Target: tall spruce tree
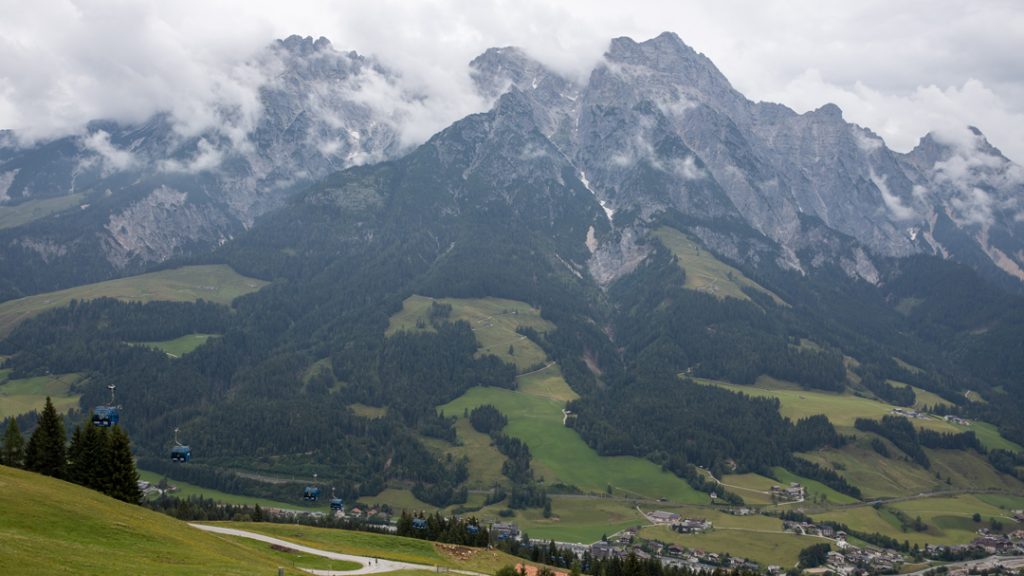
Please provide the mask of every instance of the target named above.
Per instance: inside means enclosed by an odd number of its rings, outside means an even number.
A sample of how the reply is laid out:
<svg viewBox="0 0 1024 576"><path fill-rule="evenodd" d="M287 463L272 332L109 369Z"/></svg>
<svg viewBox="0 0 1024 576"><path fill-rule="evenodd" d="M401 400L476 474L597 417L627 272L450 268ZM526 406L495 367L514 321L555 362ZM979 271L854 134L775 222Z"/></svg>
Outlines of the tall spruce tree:
<svg viewBox="0 0 1024 576"><path fill-rule="evenodd" d="M31 436L27 446L25 458L25 469L58 478L65 478L67 460L65 431L62 419L57 413L48 395L45 406L36 429Z"/></svg>
<svg viewBox="0 0 1024 576"><path fill-rule="evenodd" d="M134 460L132 456L129 436L119 427L114 427L110 433L108 457L110 476L106 479L109 484L109 491L103 490L107 494L116 499L135 504L141 502L142 494L138 486L139 477L136 469Z"/></svg>
<svg viewBox="0 0 1024 576"><path fill-rule="evenodd" d="M15 419L13 417L8 420L8 426L3 438L2 450L0 450L0 464L13 467L22 467L24 463L24 440L21 434Z"/></svg>
<svg viewBox="0 0 1024 576"><path fill-rule="evenodd" d="M76 426L72 433L70 443L67 452L68 463L66 470L66 479L70 482L82 485L81 472L79 469L82 463L81 453L82 443L82 431L81 426Z"/></svg>
<svg viewBox="0 0 1024 576"><path fill-rule="evenodd" d="M68 480L86 487L108 494L111 490L110 477L112 473L112 467L110 463L110 454L111 434L104 428L98 428L94 426L87 426L83 431L76 430L69 452Z"/></svg>

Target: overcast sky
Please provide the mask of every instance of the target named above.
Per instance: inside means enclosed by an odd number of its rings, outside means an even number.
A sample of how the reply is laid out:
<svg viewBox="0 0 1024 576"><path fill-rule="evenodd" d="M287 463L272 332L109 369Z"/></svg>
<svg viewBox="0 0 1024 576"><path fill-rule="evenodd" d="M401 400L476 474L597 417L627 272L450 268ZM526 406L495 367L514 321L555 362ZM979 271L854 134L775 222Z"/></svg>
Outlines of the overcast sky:
<svg viewBox="0 0 1024 576"><path fill-rule="evenodd" d="M728 1L458 0L254 0L231 2L208 0L0 0L0 125L39 138L75 132L92 117L139 120L160 109L182 116L204 119L213 105L250 98L252 86L238 66L272 39L294 34L328 37L337 49L372 54L435 97L438 103L416 130L421 139L481 105L468 95L467 62L489 46L519 45L547 64L569 74L584 75L599 60L610 38L625 35L641 41L668 29L711 58L738 89L752 99L781 102L803 113L831 101L842 107L847 119L875 130L896 150L908 151L925 132L972 124L980 127L992 143L1017 162L1024 162L1024 2L1017 0L788 0Z"/></svg>

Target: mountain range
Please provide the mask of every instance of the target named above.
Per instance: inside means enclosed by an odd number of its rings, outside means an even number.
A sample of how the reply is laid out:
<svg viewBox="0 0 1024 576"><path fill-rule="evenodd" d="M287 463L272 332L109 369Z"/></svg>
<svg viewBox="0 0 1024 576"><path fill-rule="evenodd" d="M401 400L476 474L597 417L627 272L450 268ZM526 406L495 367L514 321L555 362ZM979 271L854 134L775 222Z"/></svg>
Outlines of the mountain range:
<svg viewBox="0 0 1024 576"><path fill-rule="evenodd" d="M1022 172L972 128L956 138L931 134L907 155L894 152L873 132L845 121L834 104L804 114L743 98L705 57L668 32L643 43L618 37L585 81L558 74L515 48L492 48L471 62L473 84L492 107L460 119L416 147L403 141L401 119L384 115L359 87L383 83L412 101L422 98L370 58L336 52L326 40L292 37L270 47L253 64L271 78L260 92L262 112L249 132L213 131L185 138L170 116L160 115L140 127L94 122L85 136L0 151L5 210L22 208L22 220L0 232L0 300L162 267L219 263L268 285L231 303L76 301L22 322L0 344L12 380L59 374L88 375L79 386L83 411L104 402L113 384L142 467L208 486L286 499L296 496L288 476L318 473L352 498L400 488L435 506L465 504L470 487L515 509L544 508L548 490L588 494L610 490L622 458L680 498L742 500L711 479L729 473L796 474L852 499L901 495L910 476L917 491L979 488L963 467L992 473L987 487L1020 490L1024 359ZM187 468L166 463L167 432L179 427L196 454ZM203 334L202 344L173 358L153 344ZM905 475L881 488L861 472L881 466ZM926 413L926 423L893 416L912 406ZM564 465L577 459L600 463L583 475ZM978 420L980 427L965 431L941 416Z"/></svg>
<svg viewBox="0 0 1024 576"><path fill-rule="evenodd" d="M872 284L880 281L876 258L934 254L971 266L991 281L1016 289L1024 279L1024 206L1024 172L970 127L955 139L928 133L909 154L894 153L870 130L848 123L834 104L800 115L782 105L750 101L734 89L712 62L669 32L642 43L618 37L584 83L560 75L515 48L491 48L470 64L479 95L494 100L509 91L520 93L540 133L573 168L574 178L590 190L614 226L614 235L598 239L588 270L605 285L644 257L638 243L651 216L670 208L697 219L736 221L763 235L763 246L745 246L709 227L695 230L702 240L729 257L747 262L768 259L785 268L803 271L829 263ZM402 120L373 105L364 89L382 82L411 101L420 96L402 86L402 79L367 57L335 51L328 40L294 36L271 45L251 63L266 79L259 90L259 113L250 121L237 120L200 134L182 134L171 116L161 113L139 126L96 120L85 133L23 148L9 146L0 151L0 207L31 209L44 216L1 231L5 279L1 296L7 298L135 272L172 258L205 253L252 226L257 217L281 205L293 194L338 169L399 157L410 149L399 136ZM60 198L71 199L52 215L33 206ZM244 114L239 110L224 110L224 117Z"/></svg>

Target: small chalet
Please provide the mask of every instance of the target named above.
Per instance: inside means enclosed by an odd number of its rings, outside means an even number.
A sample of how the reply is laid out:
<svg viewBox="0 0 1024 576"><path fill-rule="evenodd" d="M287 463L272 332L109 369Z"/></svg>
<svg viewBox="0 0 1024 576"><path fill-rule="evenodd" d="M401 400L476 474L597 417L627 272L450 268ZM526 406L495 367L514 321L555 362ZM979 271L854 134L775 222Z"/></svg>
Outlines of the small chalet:
<svg viewBox="0 0 1024 576"><path fill-rule="evenodd" d="M673 524L672 529L677 532L686 534L699 533L708 530L712 527L712 523L704 519L685 519L680 522Z"/></svg>
<svg viewBox="0 0 1024 576"><path fill-rule="evenodd" d="M519 534L518 526L514 523L496 523L491 526L491 533L495 535L498 540L505 540L517 538Z"/></svg>
<svg viewBox="0 0 1024 576"><path fill-rule="evenodd" d="M680 519L680 515L675 513L658 510L648 514L649 519L656 523L662 524L676 522Z"/></svg>

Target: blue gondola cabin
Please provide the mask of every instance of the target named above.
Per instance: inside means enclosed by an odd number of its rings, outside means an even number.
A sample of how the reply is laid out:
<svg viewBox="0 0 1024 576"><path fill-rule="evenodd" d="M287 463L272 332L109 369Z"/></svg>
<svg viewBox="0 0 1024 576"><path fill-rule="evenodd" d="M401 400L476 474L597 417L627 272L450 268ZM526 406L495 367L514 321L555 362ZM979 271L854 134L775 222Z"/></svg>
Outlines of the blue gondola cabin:
<svg viewBox="0 0 1024 576"><path fill-rule="evenodd" d="M307 486L304 490L303 496L304 500L311 501L318 501L320 494L320 489L317 487Z"/></svg>
<svg viewBox="0 0 1024 576"><path fill-rule="evenodd" d="M343 509L343 500L340 498L332 498L330 501L330 509L333 511L339 511Z"/></svg>
<svg viewBox="0 0 1024 576"><path fill-rule="evenodd" d="M412 525L414 529L421 530L425 530L427 527L427 520L422 518L414 518L412 521Z"/></svg>
<svg viewBox="0 0 1024 576"><path fill-rule="evenodd" d="M174 446L171 451L171 458L173 462L182 463L189 462L191 457L191 451L189 446L182 446Z"/></svg>
<svg viewBox="0 0 1024 576"><path fill-rule="evenodd" d="M119 412L117 406L96 406L91 419L93 426L108 427L118 424L119 418Z"/></svg>

